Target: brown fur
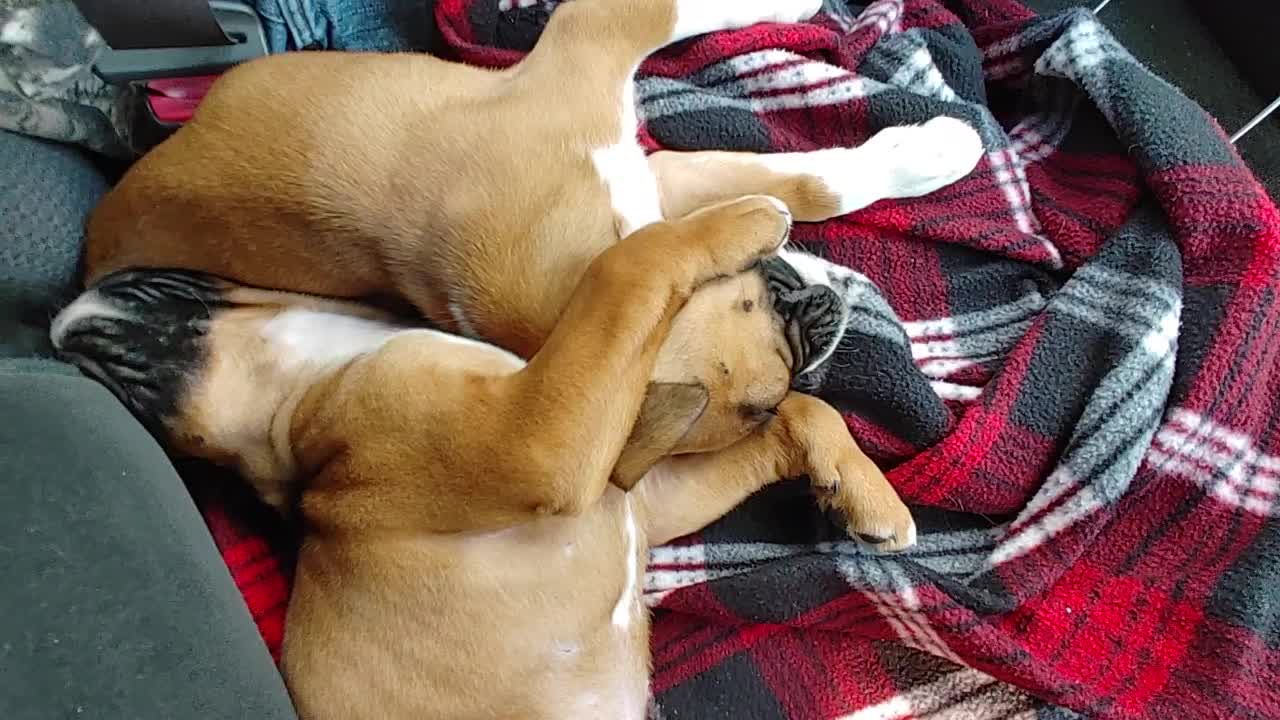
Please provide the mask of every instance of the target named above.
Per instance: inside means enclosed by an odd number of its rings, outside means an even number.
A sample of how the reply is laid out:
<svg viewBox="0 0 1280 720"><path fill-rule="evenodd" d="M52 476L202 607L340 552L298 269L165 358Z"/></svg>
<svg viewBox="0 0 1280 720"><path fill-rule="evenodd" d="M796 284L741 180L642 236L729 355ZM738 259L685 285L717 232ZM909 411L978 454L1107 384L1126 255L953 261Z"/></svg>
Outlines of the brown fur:
<svg viewBox="0 0 1280 720"><path fill-rule="evenodd" d="M206 361L186 398L172 441L180 450L237 464L268 502L282 505L296 480L306 529L288 621L284 670L303 718L497 718L640 717L636 708L592 714L569 704L603 692L611 702L632 702L647 673L647 621L637 605L623 632L609 623L629 564L642 563L644 547L699 529L769 481L805 474L857 533L878 537L884 550L915 542L910 514L828 405L788 390L792 360L758 274L740 270L784 241L790 219L757 192L781 198L801 220L822 220L838 211L831 192L810 176L764 171L736 153L660 153L649 158L667 219L624 237L589 153L627 133L616 108L638 60L669 40L675 20L672 1L576 0L559 8L526 61L496 73L414 55L293 53L246 64L219 80L192 122L139 162L96 210L88 227L87 282L122 268L180 268L210 272L235 282L233 310L215 314ZM261 330L288 308L326 303L285 292L359 301L390 295L407 301L437 326L474 333L530 360L525 366L492 348L454 346L437 335L409 333L339 365L284 366ZM549 664L562 638L573 646L562 664ZM365 317L376 313L345 302L331 307ZM627 542L627 517L638 526L635 546Z"/></svg>
<svg viewBox="0 0 1280 720"><path fill-rule="evenodd" d="M885 517L875 502L895 501L864 484L879 472L851 441L840 414L815 398L793 393L779 404L776 415L721 451L668 458L645 472L628 495L607 483L625 443L635 437L627 421L658 396L644 391L662 339L695 286L762 282L754 272L712 280L782 241L788 220L766 200L747 198L638 231L593 262L546 346L527 364L490 346L462 346L438 333L403 329L375 350L344 361L297 366L267 327L284 313L300 308L379 320L360 306L243 289L228 292L231 309L215 311L193 397L223 397L221 428L200 428L207 445L233 436L248 471L304 478L301 511L307 525L289 610L283 669L302 718L500 718L639 717L647 675L647 617L626 582L628 562L639 583L646 547L698 530L770 481L809 473L830 495L838 485L872 505L856 509L865 518ZM706 394L697 386L683 386L652 431L677 438L693 423ZM620 629L610 617L624 600L629 623ZM627 544L627 512L635 523L636 543ZM738 254L703 251L715 244Z"/></svg>
<svg viewBox="0 0 1280 720"><path fill-rule="evenodd" d="M573 84L574 99L558 97L559 75L549 84L527 65L551 64L550 51L534 52L526 62L505 73L493 73L415 55L286 54L239 67L217 83L192 122L141 160L95 211L88 227L87 282L126 267L175 267L209 272L251 286L357 300L389 294L406 299L436 326L462 332L448 305L460 304L475 334L527 358L541 346L590 260L618 239L607 193L584 158L618 131L618 117L588 112L614 100L592 99L587 81ZM741 313L726 327L694 317L677 329L655 372L654 381L706 384L712 396L708 409L682 451L714 450L741 435L740 408L780 398L791 373L781 336L758 347L768 314ZM803 177L723 189L713 177L697 193L692 185L701 172L680 174L668 153L654 156L662 185L699 198L697 206L745 194L775 194L790 205L810 210L808 195L789 192ZM689 310L719 316L721 307L755 299L724 288ZM264 163L253 147L271 147L275 162ZM539 49L563 32L552 22ZM665 205L690 210L664 194ZM554 17L571 21L565 7Z"/></svg>
<svg viewBox="0 0 1280 720"><path fill-rule="evenodd" d="M525 61L505 71L488 71L417 55L297 53L274 56L236 68L216 83L191 123L138 162L97 208L90 219L85 263L88 283L120 268L171 267L209 272L250 286L356 300L391 295L405 299L438 327L461 331L449 303L460 305L474 334L528 358L542 346L589 263L619 237L607 192L589 164L590 152L625 133L617 107L637 60L666 41L670 2L623 3L598 0L558 8L539 43ZM793 368L775 317L765 311L724 313L729 307L767 307L761 291L720 283L697 295L677 321L654 367L655 389L696 383L707 390L710 400L694 426L670 451L681 453L719 450L749 431L785 395ZM695 207L754 192L776 195L808 221L835 214L835 199L813 176L776 174L750 164L746 153L663 153L650 156L666 215L675 218ZM623 458L634 468L655 459L651 452ZM906 522L906 511L895 499L884 509ZM853 518L854 527L885 526L885 522ZM877 493L893 496L883 477L876 477ZM563 83L563 67L575 67L575 83ZM271 148L267 163L253 148Z"/></svg>

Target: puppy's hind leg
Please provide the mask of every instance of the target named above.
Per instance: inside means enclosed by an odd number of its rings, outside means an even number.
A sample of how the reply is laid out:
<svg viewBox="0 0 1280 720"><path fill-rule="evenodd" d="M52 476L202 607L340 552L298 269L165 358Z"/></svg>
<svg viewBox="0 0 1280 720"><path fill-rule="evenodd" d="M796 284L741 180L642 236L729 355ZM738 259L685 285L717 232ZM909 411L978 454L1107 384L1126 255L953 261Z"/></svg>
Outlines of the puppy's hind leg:
<svg viewBox="0 0 1280 720"><path fill-rule="evenodd" d="M575 72L590 71L603 65L624 68L628 76L647 55L668 44L711 32L742 28L761 22L794 23L810 19L820 11L823 0L608 0L575 0L557 8L527 62L537 65L549 60L563 73L571 68ZM582 51L595 51L590 66L567 66L559 64L564 59L588 59Z"/></svg>
<svg viewBox="0 0 1280 720"><path fill-rule="evenodd" d="M877 133L859 147L822 149L808 152L761 154L726 152L694 152L660 151L647 158L658 183L664 217L677 217L705 204L747 194L770 194L784 201L799 222L815 222L850 213L884 199L919 197L940 189L970 174L985 151L978 133L964 121L943 116L915 126L889 127Z"/></svg>

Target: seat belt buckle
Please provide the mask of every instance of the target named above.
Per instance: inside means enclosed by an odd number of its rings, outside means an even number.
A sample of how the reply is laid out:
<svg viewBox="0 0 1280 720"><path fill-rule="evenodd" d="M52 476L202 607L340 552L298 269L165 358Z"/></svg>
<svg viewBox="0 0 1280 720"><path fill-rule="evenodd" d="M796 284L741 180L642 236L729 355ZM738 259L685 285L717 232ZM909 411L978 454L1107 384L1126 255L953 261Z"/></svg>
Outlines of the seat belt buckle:
<svg viewBox="0 0 1280 720"><path fill-rule="evenodd" d="M144 152L162 142L190 120L208 89L219 76L209 76L151 80L133 84L140 90L133 98L133 110L130 114L130 139L135 151Z"/></svg>
<svg viewBox="0 0 1280 720"><path fill-rule="evenodd" d="M177 47L155 47L131 49L106 49L95 63L94 72L111 85L160 79L183 78L216 75L235 65L269 54L264 30L256 11L248 5L228 0L210 0L209 5L215 18L231 43L220 45Z"/></svg>

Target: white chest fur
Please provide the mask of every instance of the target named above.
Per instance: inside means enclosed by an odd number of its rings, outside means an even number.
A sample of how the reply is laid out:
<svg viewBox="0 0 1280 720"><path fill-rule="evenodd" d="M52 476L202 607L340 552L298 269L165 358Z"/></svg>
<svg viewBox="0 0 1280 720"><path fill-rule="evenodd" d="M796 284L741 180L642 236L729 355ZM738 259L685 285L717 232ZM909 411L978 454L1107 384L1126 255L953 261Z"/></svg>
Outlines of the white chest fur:
<svg viewBox="0 0 1280 720"><path fill-rule="evenodd" d="M591 154L593 166L608 192L618 228L619 237L624 237L644 226L662 219L659 189L643 150L636 141L635 136L638 125L634 92L634 82L627 82L622 96L620 110L620 130L615 143L594 149Z"/></svg>
<svg viewBox="0 0 1280 720"><path fill-rule="evenodd" d="M261 336L270 349L270 355L288 372L306 365L322 368L330 368L376 350L398 335L412 333L432 338L443 346L472 349L498 357L509 364L513 370L523 367L524 361L503 349L478 341L430 329L416 328L322 310L300 307L287 310L270 320L262 327Z"/></svg>
<svg viewBox="0 0 1280 720"><path fill-rule="evenodd" d="M626 581L611 615L611 621L614 627L623 631L628 630L640 609L640 602L638 592L638 581L640 572L638 552L638 532L633 508L629 494L622 499L623 513L623 529L627 556Z"/></svg>

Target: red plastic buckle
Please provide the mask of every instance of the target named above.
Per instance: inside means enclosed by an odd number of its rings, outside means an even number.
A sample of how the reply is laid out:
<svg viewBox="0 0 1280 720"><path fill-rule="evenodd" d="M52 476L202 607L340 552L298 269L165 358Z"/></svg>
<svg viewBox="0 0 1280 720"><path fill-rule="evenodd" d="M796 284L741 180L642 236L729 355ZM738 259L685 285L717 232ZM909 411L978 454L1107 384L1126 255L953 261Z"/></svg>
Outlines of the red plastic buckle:
<svg viewBox="0 0 1280 720"><path fill-rule="evenodd" d="M151 80L144 83L148 91L147 102L155 119L164 125L180 125L190 120L196 108L219 75L202 76Z"/></svg>

